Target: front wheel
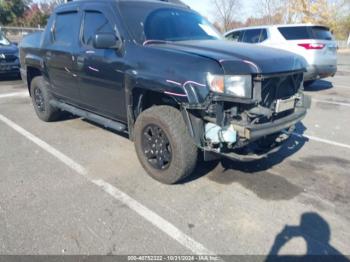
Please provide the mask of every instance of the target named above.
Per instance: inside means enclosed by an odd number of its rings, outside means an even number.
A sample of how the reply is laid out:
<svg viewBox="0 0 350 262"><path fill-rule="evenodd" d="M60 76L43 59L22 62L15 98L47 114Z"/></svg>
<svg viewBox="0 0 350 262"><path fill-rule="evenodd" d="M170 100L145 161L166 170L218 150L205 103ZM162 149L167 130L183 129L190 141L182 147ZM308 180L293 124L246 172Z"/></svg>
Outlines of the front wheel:
<svg viewBox="0 0 350 262"><path fill-rule="evenodd" d="M141 113L136 122L134 130L134 138L137 155L142 165L150 176L164 184L175 184L191 174L195 167L197 162L198 150L191 138L181 114L176 108L165 106L155 106Z"/></svg>

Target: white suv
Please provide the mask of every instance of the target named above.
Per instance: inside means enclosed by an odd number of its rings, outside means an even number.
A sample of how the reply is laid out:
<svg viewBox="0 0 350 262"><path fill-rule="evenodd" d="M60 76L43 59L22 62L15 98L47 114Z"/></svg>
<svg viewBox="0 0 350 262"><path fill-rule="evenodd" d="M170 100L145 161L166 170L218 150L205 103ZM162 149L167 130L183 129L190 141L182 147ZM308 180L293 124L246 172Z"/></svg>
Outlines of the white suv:
<svg viewBox="0 0 350 262"><path fill-rule="evenodd" d="M325 26L306 24L294 24L292 25L282 25L262 26L236 29L226 33L225 36L228 40L256 44L286 50L302 56L308 63L308 67L304 77L305 81L305 85L310 85L317 79L324 78L335 75L337 71L337 45L333 36L329 29Z"/></svg>

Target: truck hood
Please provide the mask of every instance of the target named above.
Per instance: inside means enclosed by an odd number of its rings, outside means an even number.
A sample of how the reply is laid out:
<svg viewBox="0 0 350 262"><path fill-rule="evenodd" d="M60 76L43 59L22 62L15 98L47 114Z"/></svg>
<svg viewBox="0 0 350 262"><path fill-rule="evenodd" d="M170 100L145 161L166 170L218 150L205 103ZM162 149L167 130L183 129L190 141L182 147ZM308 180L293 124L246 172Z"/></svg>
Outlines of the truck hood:
<svg viewBox="0 0 350 262"><path fill-rule="evenodd" d="M164 44L155 45L159 48L162 48L175 50L212 59L221 64L226 74L271 74L294 71L300 70L304 70L307 66L305 59L299 56L289 52L277 49L250 44L236 43L222 40L201 40L197 41L187 41L171 42Z"/></svg>

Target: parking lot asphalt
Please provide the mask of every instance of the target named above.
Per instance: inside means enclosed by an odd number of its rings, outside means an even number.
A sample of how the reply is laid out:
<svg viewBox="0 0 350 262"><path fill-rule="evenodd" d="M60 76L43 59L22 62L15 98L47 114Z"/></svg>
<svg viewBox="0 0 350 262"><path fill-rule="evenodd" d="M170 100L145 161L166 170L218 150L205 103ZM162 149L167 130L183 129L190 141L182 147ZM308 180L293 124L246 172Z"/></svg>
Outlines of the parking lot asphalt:
<svg viewBox="0 0 350 262"><path fill-rule="evenodd" d="M318 81L305 92L314 98L309 114L282 150L269 159L244 164L227 160L216 165L212 163L200 163L193 176L181 184L173 186L162 185L148 177L137 160L133 145L125 135L111 132L79 118L69 117L56 123L43 123L36 117L24 84L17 79L1 79L0 84L0 254L93 254L97 255L114 254L200 254L204 253L245 255L290 254L294 255L315 254L350 255L350 170L350 54L342 54L339 58L339 72L336 77Z"/></svg>

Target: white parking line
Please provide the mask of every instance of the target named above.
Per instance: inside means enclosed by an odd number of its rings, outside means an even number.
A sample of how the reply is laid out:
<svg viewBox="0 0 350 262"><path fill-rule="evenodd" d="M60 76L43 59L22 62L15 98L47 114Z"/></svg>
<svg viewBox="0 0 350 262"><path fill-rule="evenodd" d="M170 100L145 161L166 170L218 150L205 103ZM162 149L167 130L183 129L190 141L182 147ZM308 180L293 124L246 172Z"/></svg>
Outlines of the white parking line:
<svg viewBox="0 0 350 262"><path fill-rule="evenodd" d="M112 196L116 199L126 204L129 208L133 210L152 224L165 233L170 236L182 245L198 255L202 254L215 255L201 244L197 242L181 231L176 227L167 221L135 200L121 191L110 184L102 180L93 180L92 182L96 185L100 187L106 192Z"/></svg>
<svg viewBox="0 0 350 262"><path fill-rule="evenodd" d="M342 102L331 101L327 100L323 100L312 98L312 100L313 102L322 103L337 105L343 106L350 107L350 103Z"/></svg>
<svg viewBox="0 0 350 262"><path fill-rule="evenodd" d="M85 168L78 164L70 158L65 155L54 148L45 142L33 135L4 116L0 114L0 121L1 121L34 143L55 157L63 163L78 173L85 176L87 175L87 171Z"/></svg>
<svg viewBox="0 0 350 262"><path fill-rule="evenodd" d="M302 138L307 138L307 139L323 143L327 144L344 148L349 149L350 149L350 145L349 145L342 143L337 142L317 137L304 134L302 135L297 133L293 133L293 135Z"/></svg>
<svg viewBox="0 0 350 262"><path fill-rule="evenodd" d="M25 97L29 96L28 92L13 92L15 93L0 94L0 99L3 98L14 97L18 96Z"/></svg>
<svg viewBox="0 0 350 262"><path fill-rule="evenodd" d="M215 254L206 248L201 244L184 233L172 224L149 209L125 193L108 183L102 180L94 180L88 176L88 171L82 166L47 143L35 136L4 116L0 114L0 121L1 121L32 142L55 157L60 161L85 178L90 182L94 184L113 197L127 206L170 237L197 255L213 255Z"/></svg>

